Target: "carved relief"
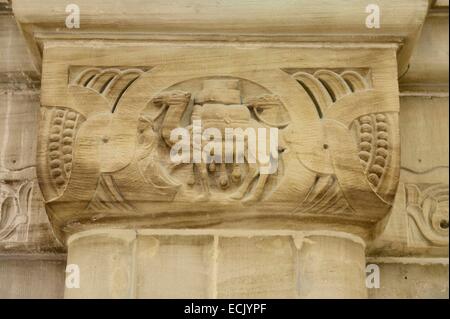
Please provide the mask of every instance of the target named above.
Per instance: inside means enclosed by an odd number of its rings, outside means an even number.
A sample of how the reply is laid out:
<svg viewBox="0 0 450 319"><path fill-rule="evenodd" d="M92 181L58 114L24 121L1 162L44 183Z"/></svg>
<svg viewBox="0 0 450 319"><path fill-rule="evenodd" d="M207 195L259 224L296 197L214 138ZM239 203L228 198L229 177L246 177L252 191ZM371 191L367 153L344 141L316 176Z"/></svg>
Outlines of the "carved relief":
<svg viewBox="0 0 450 319"><path fill-rule="evenodd" d="M73 145L78 130L85 118L79 114L66 108L60 108L54 107L52 108L47 108L43 111L45 119L43 123L49 130L48 140L40 142L46 143L47 151L47 160L46 164L48 172L51 177L52 185L51 185L56 193L62 194L68 182L72 168L73 156Z"/></svg>
<svg viewBox="0 0 450 319"><path fill-rule="evenodd" d="M96 92L106 99L111 107L111 111L113 112L121 96L125 91L144 71L138 68L125 69L113 68L103 68L89 67L83 69L78 73L74 72L73 78L70 83L70 86L75 87L81 87L89 89Z"/></svg>
<svg viewBox="0 0 450 319"><path fill-rule="evenodd" d="M350 214L354 213L343 195L338 182L336 176L332 175L326 175L324 176L317 176L316 180L305 199L301 204L296 211L311 214L319 214L325 212L329 212L333 214Z"/></svg>
<svg viewBox="0 0 450 319"><path fill-rule="evenodd" d="M352 126L357 136L359 152L359 157L363 166L366 175L371 185L376 189L383 179L387 163L390 159L389 134L389 127L387 115L380 113L377 114L365 115L354 121L353 126Z"/></svg>
<svg viewBox="0 0 450 319"><path fill-rule="evenodd" d="M282 110L282 102L274 96L265 95L256 97L243 104L240 87L240 79L215 79L203 81L201 90L191 99L192 93L175 90L169 90L157 95L151 102L159 110L153 118L147 121L153 123L165 113L165 117L161 120L160 131L161 137L170 149L175 143L170 137L172 130L183 125L183 119L188 113L187 128L190 133L196 130L218 129L222 137L220 149L222 159L227 157L236 158L235 145L231 146L231 153L225 146L227 133L226 129L240 129L244 131L249 128L254 129L257 133L259 128L266 128L267 121L263 119L262 111L270 109ZM190 151L186 161L191 168L186 184L192 186L198 182L201 187L200 193L195 200L204 201L209 200L212 194L211 189L211 184L218 185L217 190L221 192L236 188L227 198L241 200L247 195L244 202L254 202L262 196L269 174L261 174L261 163L248 161L247 157L249 153L248 143L244 143L244 149L245 163L227 163L223 161L207 163L203 162L195 163L193 157L196 151L200 152L211 141L203 140L195 145L192 140L188 147ZM171 163L170 170L176 169L181 163ZM256 184L254 190L249 189L254 180ZM195 128L195 120L202 124ZM287 124L276 124L272 126L282 126ZM170 176L166 176L165 180L171 180ZM270 155L278 157L278 153ZM170 184L177 185L175 181ZM148 114L145 118L151 118Z"/></svg>
<svg viewBox="0 0 450 319"><path fill-rule="evenodd" d="M296 71L290 72L306 91L316 107L319 116L323 119L336 120L346 125L353 133L358 152L358 157L362 166L364 174L371 188L388 202L392 203L397 183L398 177L385 173L388 169L396 166L399 160L398 147L399 142L398 133L398 116L396 112L374 112L363 103L378 103L377 92L373 90L366 71L349 70L337 72L330 70L319 70L314 72ZM354 98L359 96L359 102ZM349 113L345 114L345 108ZM348 103L344 103L348 99Z"/></svg>
<svg viewBox="0 0 450 319"><path fill-rule="evenodd" d="M25 180L12 176L15 174L8 174L9 176L5 176L0 179L0 241L8 241L14 234L14 242L22 242L27 240L27 228L29 221L29 216L31 212L31 205L34 180ZM31 169L26 169L23 171L28 171Z"/></svg>
<svg viewBox="0 0 450 319"><path fill-rule="evenodd" d="M449 190L448 185L442 184L405 184L406 200L406 209L408 217L409 240L412 244L425 242L434 246L448 246L449 240Z"/></svg>
<svg viewBox="0 0 450 319"><path fill-rule="evenodd" d="M368 71L345 70L338 73L331 70L291 70L287 73L277 70L222 76L194 74L180 78L164 77L172 71L170 67L154 68L149 71L139 69L78 67L71 71L66 107L43 108L38 170L46 203L70 203L70 209L79 212L88 211L94 220L122 214L162 213L166 210L181 212L197 209L210 211L212 207L233 211L254 212L279 202L283 212L318 216L339 215L353 216L366 211L370 202L369 219L378 219L386 214L396 187L398 170L398 135L397 110L382 93L372 88ZM249 160L257 149L250 147L250 137L244 137L243 162L236 161L236 136L231 138L232 148L227 148L229 129L254 129L256 141L262 140L261 129L277 129L278 144L275 150L269 142L257 146L264 151L270 163L277 162L276 170L267 171L267 162ZM220 135L218 147L211 147L211 140L203 138L194 144L194 131L214 129ZM173 131L183 127L192 138L182 143L172 136ZM195 153L208 147L212 161L194 161ZM174 163L171 151L180 145L190 151ZM231 158L231 162L217 161L218 155ZM148 207L147 202L159 202ZM161 203L174 203L168 207Z"/></svg>

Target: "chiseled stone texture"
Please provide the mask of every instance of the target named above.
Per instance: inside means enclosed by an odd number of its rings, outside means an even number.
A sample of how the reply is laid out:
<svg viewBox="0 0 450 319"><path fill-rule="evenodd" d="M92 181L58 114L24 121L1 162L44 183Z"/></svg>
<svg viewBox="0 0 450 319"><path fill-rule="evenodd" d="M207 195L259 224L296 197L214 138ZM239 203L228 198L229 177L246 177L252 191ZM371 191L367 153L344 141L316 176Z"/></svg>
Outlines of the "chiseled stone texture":
<svg viewBox="0 0 450 319"><path fill-rule="evenodd" d="M364 283L365 262L363 242L357 237L334 232L294 233L256 233L249 235L224 230L220 232L159 230L122 230L105 229L82 232L68 238L68 264L79 265L81 289L66 289L65 297L70 298L321 298L366 298L367 292Z"/></svg>
<svg viewBox="0 0 450 319"><path fill-rule="evenodd" d="M71 243L67 263L69 265L75 265L79 267L80 281L80 289L66 289L65 298L128 298L130 294L132 275L133 269L132 265L133 243L135 237L128 232L120 233L113 232L109 234L101 234L91 237L84 237L76 239Z"/></svg>
<svg viewBox="0 0 450 319"><path fill-rule="evenodd" d="M413 90L428 91L439 90L448 91L449 57L449 39L448 28L449 22L448 15L440 14L435 14L427 17L420 38L410 61L410 66L407 73L400 78L400 86L402 90Z"/></svg>
<svg viewBox="0 0 450 319"><path fill-rule="evenodd" d="M25 90L23 91L3 90L0 86L0 172L4 170L17 171L32 166L36 166L36 150L38 129L39 109L39 91L35 90Z"/></svg>
<svg viewBox="0 0 450 319"><path fill-rule="evenodd" d="M316 297L308 291L328 293L331 288L354 297L368 296L372 298L448 298L448 263L423 264L419 261L421 257L448 257L448 245L437 247L425 240L418 242L411 240L421 236L417 230L411 230L405 207L404 183L448 183L448 97L441 97L448 94L448 14L432 14L426 20L420 40L416 46L408 72L400 74L400 91L414 94L434 91L439 97L401 96L400 126L402 151L400 185L393 211L382 234L366 252L369 256L395 256L415 255L418 259L404 263L379 263L381 288L365 290L360 284L349 288L344 283L362 283L364 261L364 249L357 243L336 238L311 237L299 242L290 236L215 236L208 234L157 235L143 232L127 231L125 236L114 232L93 237L82 237L72 241L68 263L74 262L81 267L81 287L90 287L86 290L68 289L64 297L72 298L96 297L131 298L277 298ZM0 13L0 177L35 166L40 90L39 77L13 14L9 11ZM63 298L66 260L64 254L43 258L33 257L33 253L44 251L63 252L62 246L55 241L43 205L40 191L37 186L34 191L28 223L17 232L0 241L0 253L17 254L8 256L0 255L0 298ZM0 0L0 6L8 0Z"/></svg>
<svg viewBox="0 0 450 319"><path fill-rule="evenodd" d="M0 47L0 52L3 59L0 60L0 72L16 72L18 71L29 72L34 70L33 64L28 52L24 38L20 32L14 17L12 14L0 14L0 41L3 43Z"/></svg>
<svg viewBox="0 0 450 319"><path fill-rule="evenodd" d="M296 282L297 251L294 245L292 238L287 236L242 238L241 237L221 238L218 246L217 297L222 298L296 298Z"/></svg>
<svg viewBox="0 0 450 319"><path fill-rule="evenodd" d="M424 223L418 228L408 212L408 208L414 200L408 190L417 188L422 191L418 194L424 197L424 192L431 187L439 188L438 193L430 196L439 199L440 206L444 207L446 201L448 206L448 183L449 173L448 169L449 153L449 116L448 97L433 97L405 96L401 99L400 119L401 141L402 148L401 155L401 167L400 182L392 211L381 233L374 242L369 245L368 254L381 256L407 256L448 257L448 245L438 245L425 239L420 241L412 239L421 237L428 233L436 233L432 224ZM448 212L439 211L435 209L427 212L434 214L444 213L442 217L443 226L445 224L445 217L448 223ZM438 238L442 241L448 240L448 226L445 234L444 230L438 230L441 234ZM441 192L447 188L447 195Z"/></svg>
<svg viewBox="0 0 450 319"><path fill-rule="evenodd" d="M15 299L44 298L59 299L64 297L65 260L55 260L37 259L10 257L0 257L0 299Z"/></svg>
<svg viewBox="0 0 450 319"><path fill-rule="evenodd" d="M214 236L145 236L139 235L137 239L136 262L136 288L135 296L139 298L207 298L212 296L212 285L211 287L214 259Z"/></svg>
<svg viewBox="0 0 450 319"><path fill-rule="evenodd" d="M364 284L365 280L364 276L365 272L365 260L364 247L363 243L357 242L343 238L327 236L311 236L304 239L299 252L299 288L301 298L354 298L358 299L367 297L367 290Z"/></svg>
<svg viewBox="0 0 450 319"><path fill-rule="evenodd" d="M8 251L25 252L48 252L61 251L62 247L55 239L45 210L41 192L36 179L35 167L36 163L36 150L38 129L39 107L39 100L40 92L34 89L16 90L7 88L3 90L0 85L0 191L8 190L11 185L18 191L18 185L24 182L31 185L31 195L24 201L19 193L15 194L20 202L22 212L18 212L19 207L6 207L8 203L3 203L3 215L0 214L0 236L6 223L4 219L8 218L6 210L11 214L23 213L27 216L25 223L16 227L12 233L0 237L0 252Z"/></svg>
<svg viewBox="0 0 450 319"><path fill-rule="evenodd" d="M401 142L402 152L401 165L403 169L407 169L416 172L422 172L440 167L448 167L449 159L449 101L448 97L414 97L410 96L401 98L400 119Z"/></svg>

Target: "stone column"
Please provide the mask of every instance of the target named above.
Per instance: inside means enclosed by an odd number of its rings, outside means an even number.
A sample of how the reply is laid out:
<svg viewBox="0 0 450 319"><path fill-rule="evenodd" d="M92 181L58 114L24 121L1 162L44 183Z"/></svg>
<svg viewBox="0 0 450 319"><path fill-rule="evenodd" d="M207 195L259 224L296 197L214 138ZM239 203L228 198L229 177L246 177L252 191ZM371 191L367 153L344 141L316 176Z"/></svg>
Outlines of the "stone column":
<svg viewBox="0 0 450 319"><path fill-rule="evenodd" d="M363 240L356 236L345 233L332 232L304 234L299 251L299 265L298 269L299 275L299 298L367 298L367 290L365 284L365 244Z"/></svg>
<svg viewBox="0 0 450 319"><path fill-rule="evenodd" d="M325 231L304 232L266 231L251 232L251 236L241 231L197 230L128 230L101 229L82 232L71 236L68 241L68 265L79 267L80 288L66 288L66 298L366 298L367 294L364 279L365 260L364 251L364 242L359 237L345 233Z"/></svg>
<svg viewBox="0 0 450 319"><path fill-rule="evenodd" d="M132 264L133 249L136 237L134 231L122 230L95 230L93 231L88 231L73 235L69 238L67 243L68 249L67 269L76 269L71 275L79 276L79 287L73 287L66 284L65 298L126 298L130 297L132 282L133 262ZM70 279L68 274L67 280Z"/></svg>

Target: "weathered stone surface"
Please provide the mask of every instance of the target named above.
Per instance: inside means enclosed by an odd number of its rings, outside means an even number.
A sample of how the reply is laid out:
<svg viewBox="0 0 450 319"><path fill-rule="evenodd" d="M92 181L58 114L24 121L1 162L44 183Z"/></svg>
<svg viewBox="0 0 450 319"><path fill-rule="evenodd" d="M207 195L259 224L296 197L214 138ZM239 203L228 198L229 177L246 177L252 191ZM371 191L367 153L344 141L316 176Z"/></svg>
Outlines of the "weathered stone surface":
<svg viewBox="0 0 450 319"><path fill-rule="evenodd" d="M302 298L342 298L346 299L355 298L367 298L367 290L365 284L365 246L363 241L353 238L348 238L330 234L319 234L305 237L300 244L301 246L299 260L299 296Z"/></svg>
<svg viewBox="0 0 450 319"><path fill-rule="evenodd" d="M393 209L389 218L384 226L382 233L369 248L370 254L387 255L448 256L448 219L448 183L449 135L448 131L449 121L448 97L418 97L406 96L401 98L400 126L402 134L402 163L399 187Z"/></svg>
<svg viewBox="0 0 450 319"><path fill-rule="evenodd" d="M0 41L2 41L2 46L0 47L0 51L2 58L0 62L0 72L30 72L34 70L32 63L30 59L26 43L17 25L15 18L11 12L0 14Z"/></svg>
<svg viewBox="0 0 450 319"><path fill-rule="evenodd" d="M210 298L214 296L213 289L213 268L215 263L214 256L214 237L206 235L204 236L182 236L178 235L170 236L159 236L145 235L145 232L141 232L137 237L135 261L136 263L135 292L134 296L138 298Z"/></svg>
<svg viewBox="0 0 450 319"><path fill-rule="evenodd" d="M434 264L422 265L420 259L407 263L378 263L380 270L380 289L369 289L369 298L376 299L388 298L389 299L449 299L448 277L449 273L448 260L446 264Z"/></svg>
<svg viewBox="0 0 450 319"><path fill-rule="evenodd" d="M26 256L20 257L8 256L0 256L0 299L34 299L47 298L56 299L63 298L64 292L65 260L54 256L40 257Z"/></svg>
<svg viewBox="0 0 450 319"><path fill-rule="evenodd" d="M409 69L404 75L400 77L400 89L403 91L437 92L448 93L449 56L449 49L448 25L449 23L448 12L442 11L434 12L432 11L427 18L423 28L421 36L416 48L412 56Z"/></svg>
<svg viewBox="0 0 450 319"><path fill-rule="evenodd" d="M71 236L68 241L68 265L78 265L80 273L80 289L66 289L65 297L72 298L237 298L366 298L367 292L364 283L365 270L364 243L361 238L343 233L329 232L264 232L256 231L250 234L242 231L210 230L126 230L103 229L83 232Z"/></svg>
<svg viewBox="0 0 450 319"><path fill-rule="evenodd" d="M79 273L79 287L66 287L65 294L65 298L128 298L130 295L130 289L132 282L133 266L132 268L133 252L132 247L135 239L134 232L109 231L111 232L102 232L95 234L91 237L74 237L69 244L70 248L68 254L67 265L74 265Z"/></svg>
<svg viewBox="0 0 450 319"><path fill-rule="evenodd" d="M39 102L39 91L27 89L21 91L8 88L3 91L0 88L0 213L0 251L23 251L46 252L53 251L60 251L62 247L55 239L44 208L42 197L36 178L36 156Z"/></svg>
<svg viewBox="0 0 450 319"><path fill-rule="evenodd" d="M354 0L337 13L329 1L237 1L204 3L198 0L162 2L80 0L82 29L66 30L66 2L59 0L15 0L12 13L10 1L0 0L0 298L63 297L67 247L69 264L80 268L81 288L64 290L67 298L448 298L448 1L378 1L381 11L381 29L366 27L366 1ZM174 128L194 128L194 119L223 132L228 125L237 128L278 128L282 142L275 152L280 165L267 175L261 162L197 165L174 165L169 161L170 133ZM379 264L381 288L367 290L364 285L365 263Z"/></svg>
<svg viewBox="0 0 450 319"><path fill-rule="evenodd" d="M232 220L235 228L246 228L249 220L259 229L273 229L276 224L289 229L300 229L306 225L326 223L330 218L345 231L356 232L361 236L389 212L398 181L399 165L398 94L396 84L396 63L393 49L344 49L338 56L332 48L261 48L248 50L244 56L239 48L200 47L130 46L133 55L119 55L112 42L88 51L82 46L52 45L45 52L48 63L43 75L40 140L38 154L38 179L44 195L47 210L61 238L100 223L112 226L122 223L122 215L139 219L140 227L187 227L182 221L188 219L188 227L218 227ZM217 127L220 132L230 129L278 129L278 147L270 150L269 158L277 158L274 171L261 161L251 162L248 155L244 163L221 163L222 157L213 165L189 162L182 164L172 162L169 151L176 144L167 137L172 130L191 127L196 119L202 120L203 126L199 130ZM238 88L242 104L230 104L216 95L214 105L199 98L211 80L222 84L220 89L226 91L226 82L232 80ZM323 60L339 69L307 69ZM84 60L85 68L71 68L71 60ZM207 147L206 141L197 146L189 141L187 150ZM135 67L105 67L113 63ZM239 179L231 180L235 170L240 172ZM361 67L358 71L350 70L349 64ZM165 217L168 212L175 216L168 221ZM313 101L319 101L318 110ZM255 62L249 66L247 59ZM239 212L240 219L233 218ZM244 148L250 150L249 142ZM221 79L224 73L228 80Z"/></svg>
<svg viewBox="0 0 450 319"><path fill-rule="evenodd" d="M220 239L218 244L217 261L217 298L295 298L297 295L297 272L296 268L298 263L297 252L295 247L293 238L289 236L283 236L261 237L256 236L251 238L233 237Z"/></svg>
<svg viewBox="0 0 450 319"><path fill-rule="evenodd" d="M0 92L4 88L25 89L29 87L38 87L40 84L40 78L37 72L30 57L26 42L18 28L16 20L11 11L3 12L0 10Z"/></svg>

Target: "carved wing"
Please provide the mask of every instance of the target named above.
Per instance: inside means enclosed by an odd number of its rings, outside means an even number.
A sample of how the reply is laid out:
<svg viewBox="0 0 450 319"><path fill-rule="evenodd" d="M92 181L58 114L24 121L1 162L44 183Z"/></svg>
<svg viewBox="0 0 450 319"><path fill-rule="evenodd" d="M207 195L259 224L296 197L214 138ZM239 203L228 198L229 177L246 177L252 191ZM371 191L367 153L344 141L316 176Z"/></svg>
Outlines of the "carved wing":
<svg viewBox="0 0 450 319"><path fill-rule="evenodd" d="M395 106L399 103L393 98L373 89L365 72L345 71L339 74L331 70L320 70L313 73L303 71L297 72L292 75L301 85L314 103L318 115L321 119L325 135L324 146L331 159L332 170L336 176L343 192L351 207L357 211L363 208L363 202L375 202L374 213L381 215L393 201L398 180L399 151L398 112ZM354 184L360 185L355 189Z"/></svg>
<svg viewBox="0 0 450 319"><path fill-rule="evenodd" d="M79 113L70 109L61 107L42 107L41 112L40 133L41 137L39 141L39 150L38 154L39 160L38 174L42 181L42 190L46 200L53 199L62 195L69 181L72 169L72 165L74 154L74 142L80 127L85 120L85 117Z"/></svg>
<svg viewBox="0 0 450 319"><path fill-rule="evenodd" d="M102 146L101 139L105 139L108 134L109 125L112 120L112 115L121 97L126 90L144 71L137 69L129 69L123 70L112 68L84 68L73 76L69 83L67 105L63 107L55 107L42 106L41 110L40 133L38 156L38 175L41 181L42 190L45 200L49 202L61 197L68 188L75 188L74 192L80 195L80 199L87 199L82 197L84 186L87 192L96 185L101 169L102 158L100 158L98 148ZM69 185L72 175L76 181L84 180L85 184ZM73 163L78 161L84 163L77 170L73 172ZM104 165L108 165L109 161L105 161ZM114 161L115 157L109 160ZM91 174L86 174L87 170Z"/></svg>

